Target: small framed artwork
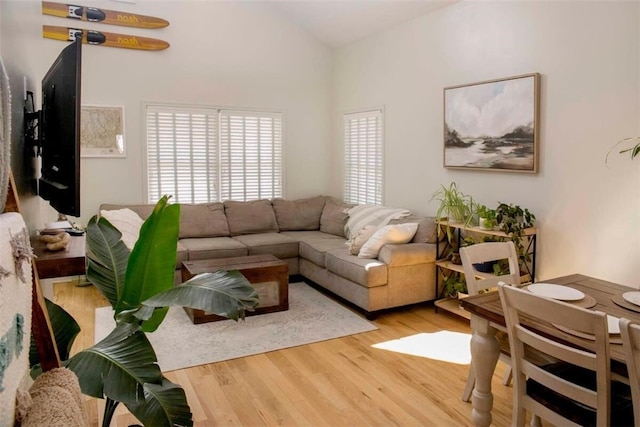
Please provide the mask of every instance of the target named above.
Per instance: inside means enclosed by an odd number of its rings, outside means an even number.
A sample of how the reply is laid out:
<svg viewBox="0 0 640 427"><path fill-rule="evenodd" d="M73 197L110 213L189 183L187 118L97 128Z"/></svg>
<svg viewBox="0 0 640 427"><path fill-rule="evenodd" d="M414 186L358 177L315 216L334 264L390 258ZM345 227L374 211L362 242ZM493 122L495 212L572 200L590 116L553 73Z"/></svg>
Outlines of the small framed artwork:
<svg viewBox="0 0 640 427"><path fill-rule="evenodd" d="M444 93L444 167L449 168L534 173L538 171L539 109L539 96L540 74L535 73L524 75L445 88Z"/></svg>
<svg viewBox="0 0 640 427"><path fill-rule="evenodd" d="M81 108L81 157L125 157L124 122L124 107L120 106L101 106L83 105Z"/></svg>

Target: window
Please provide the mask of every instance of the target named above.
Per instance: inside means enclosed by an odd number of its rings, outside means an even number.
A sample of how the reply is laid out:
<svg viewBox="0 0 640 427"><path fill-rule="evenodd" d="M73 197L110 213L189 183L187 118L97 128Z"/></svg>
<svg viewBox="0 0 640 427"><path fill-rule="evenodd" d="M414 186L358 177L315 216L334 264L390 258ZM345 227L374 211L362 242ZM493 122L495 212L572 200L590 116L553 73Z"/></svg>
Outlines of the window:
<svg viewBox="0 0 640 427"><path fill-rule="evenodd" d="M282 157L282 115L278 113L221 110L213 108L179 107L160 105L147 105L147 152L148 202L154 203L165 194L172 195L175 202L184 203L198 203L227 200L249 200L263 198L282 197L283 162Z"/></svg>
<svg viewBox="0 0 640 427"><path fill-rule="evenodd" d="M382 189L383 155L383 110L372 110L354 113L344 115L345 138L345 167L344 186L345 201L349 203L368 204L382 204L383 193Z"/></svg>
<svg viewBox="0 0 640 427"><path fill-rule="evenodd" d="M264 198L282 197L282 122L280 114L276 114L234 111L224 111L220 112L220 164L221 174L224 178L221 182L221 194L222 200L250 200Z"/></svg>

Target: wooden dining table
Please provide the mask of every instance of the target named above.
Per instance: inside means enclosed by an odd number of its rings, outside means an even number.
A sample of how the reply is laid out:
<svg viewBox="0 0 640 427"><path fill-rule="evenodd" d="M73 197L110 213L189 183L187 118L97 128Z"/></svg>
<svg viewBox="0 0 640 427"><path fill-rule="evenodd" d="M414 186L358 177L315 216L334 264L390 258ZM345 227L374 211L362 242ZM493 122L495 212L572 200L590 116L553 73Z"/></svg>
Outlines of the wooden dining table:
<svg viewBox="0 0 640 427"><path fill-rule="evenodd" d="M496 291L468 297L460 300L461 306L471 314L471 323L472 333L471 344L472 366L475 371L476 384L472 396L472 421L477 426L489 426L492 421L493 396L491 389L491 381L499 356L500 348L495 335L498 330L505 330L505 320L498 292ZM619 318L624 317L640 323L640 307L625 301L622 297L623 293L636 290L629 287L579 274L574 274L551 279L544 282L567 286L582 291L585 295L584 301L570 302L582 306L589 305L588 309L600 311ZM532 321L528 326L543 334L579 348L593 349L596 342L567 332L562 331L551 324L540 321ZM612 374L614 378L627 376L625 358L619 335L610 334L610 354L612 361ZM584 304L587 300L591 303Z"/></svg>

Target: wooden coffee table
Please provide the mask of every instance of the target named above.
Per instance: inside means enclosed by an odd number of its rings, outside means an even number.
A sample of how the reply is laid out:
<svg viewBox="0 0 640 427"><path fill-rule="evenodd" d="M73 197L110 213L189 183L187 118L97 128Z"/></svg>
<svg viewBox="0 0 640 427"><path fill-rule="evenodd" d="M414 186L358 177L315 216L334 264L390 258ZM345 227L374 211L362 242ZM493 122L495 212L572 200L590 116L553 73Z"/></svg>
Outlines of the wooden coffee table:
<svg viewBox="0 0 640 427"><path fill-rule="evenodd" d="M255 311L246 311L247 316L288 310L288 264L272 255L252 255L248 256L190 261L183 261L182 266L182 281L186 281L198 274L220 270L238 270L252 285L257 291L259 298L259 304ZM202 310L185 307L185 310L194 324L222 320L226 320L226 318Z"/></svg>

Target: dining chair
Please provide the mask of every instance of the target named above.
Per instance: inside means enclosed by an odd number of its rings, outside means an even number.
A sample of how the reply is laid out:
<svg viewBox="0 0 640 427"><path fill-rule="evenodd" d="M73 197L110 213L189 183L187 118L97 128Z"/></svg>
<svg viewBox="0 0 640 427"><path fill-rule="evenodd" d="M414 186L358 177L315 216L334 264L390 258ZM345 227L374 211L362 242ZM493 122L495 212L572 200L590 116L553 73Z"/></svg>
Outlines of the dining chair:
<svg viewBox="0 0 640 427"><path fill-rule="evenodd" d="M627 386L617 382L611 382L609 336L606 313L589 310L560 301L545 298L515 287L499 285L499 291L509 338L514 379L513 426L524 426L527 411L556 425L569 426L592 426L631 425L631 402L622 397L629 392ZM574 348L541 334L526 326L531 320L567 331L575 331L595 342L592 350ZM529 356L536 351L542 352L560 361L546 366L536 365ZM616 407L612 409L612 394L616 395Z"/></svg>
<svg viewBox="0 0 640 427"><path fill-rule="evenodd" d="M504 242L486 242L460 248L459 252L462 262L469 295L476 295L485 290L496 288L499 282L515 285L520 285L520 273L517 252L512 241ZM476 264L502 260L508 259L509 269L509 274L499 276L488 273L479 272L475 266ZM512 375L511 371L510 358L506 351L508 351L508 342L499 339L501 347L500 360L507 365L502 382L505 386L509 385ZM463 401L468 402L475 386L475 375L472 363L469 369L466 385L462 397Z"/></svg>
<svg viewBox="0 0 640 427"><path fill-rule="evenodd" d="M638 408L634 412L634 425L640 426L640 324L632 322L625 318L621 318L619 322L626 359L626 364L628 372L633 404L634 408Z"/></svg>

